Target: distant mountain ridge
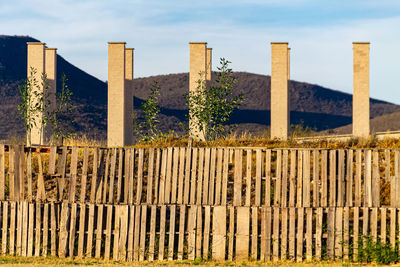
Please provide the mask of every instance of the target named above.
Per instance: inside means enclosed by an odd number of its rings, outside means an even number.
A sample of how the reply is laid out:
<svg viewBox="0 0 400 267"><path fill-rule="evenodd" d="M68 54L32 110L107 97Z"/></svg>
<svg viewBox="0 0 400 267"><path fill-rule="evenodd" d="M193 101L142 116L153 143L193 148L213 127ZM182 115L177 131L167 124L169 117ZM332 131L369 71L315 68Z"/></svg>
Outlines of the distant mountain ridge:
<svg viewBox="0 0 400 267"><path fill-rule="evenodd" d="M317 130L326 130L344 126L351 123L352 109L352 96L346 93L303 82L289 81L291 116L291 124L297 124L301 123L305 126L309 126ZM73 93L73 100L77 107L74 112L75 122L73 126L77 134L85 134L91 137L105 138L106 134L107 104L107 84L66 61L62 56L58 55L57 60L58 69L57 76L59 86L63 72L68 77L68 84ZM27 36L12 36L0 35L0 140L12 136L25 134L16 108L19 102L18 85L22 83L26 77L26 59L27 53L26 42L40 41ZM147 97L155 80L160 84L161 90L160 102L162 107L160 128L164 130L173 130L178 133L183 132L179 124L184 121L187 112L183 95L188 91L188 73L181 73L177 74L161 75L135 79L134 83L135 107L137 111L143 99ZM235 72L238 82L235 87L235 93L242 93L246 100L239 111L234 112L230 123L239 124L238 130L246 130L252 132L257 132L266 129L270 122L269 114L270 98L270 76L241 72ZM371 118L395 112L400 110L400 106L371 98ZM385 131L385 129L377 129L377 131ZM62 50L58 52L62 55Z"/></svg>

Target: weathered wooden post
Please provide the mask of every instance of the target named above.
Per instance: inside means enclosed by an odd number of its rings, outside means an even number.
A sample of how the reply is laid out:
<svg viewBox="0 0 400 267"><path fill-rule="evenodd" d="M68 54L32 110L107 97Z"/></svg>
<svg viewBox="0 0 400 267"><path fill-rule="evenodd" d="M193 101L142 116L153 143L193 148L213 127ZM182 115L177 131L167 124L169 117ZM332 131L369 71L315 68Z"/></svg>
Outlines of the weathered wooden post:
<svg viewBox="0 0 400 267"><path fill-rule="evenodd" d="M353 45L353 119L352 117L353 124L353 128L352 132L354 136L359 137L367 137L370 133L370 114L369 91L369 60L370 42L354 42Z"/></svg>

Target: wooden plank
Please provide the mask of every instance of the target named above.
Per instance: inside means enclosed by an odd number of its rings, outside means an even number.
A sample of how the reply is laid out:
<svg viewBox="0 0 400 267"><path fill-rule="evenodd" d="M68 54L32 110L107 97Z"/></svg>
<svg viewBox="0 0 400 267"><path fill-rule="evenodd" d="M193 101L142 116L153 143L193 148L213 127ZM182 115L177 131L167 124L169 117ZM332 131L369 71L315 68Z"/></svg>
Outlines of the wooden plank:
<svg viewBox="0 0 400 267"><path fill-rule="evenodd" d="M49 204L44 204L43 224L43 239L42 254L45 258L47 256L48 252L48 245L49 227Z"/></svg>
<svg viewBox="0 0 400 267"><path fill-rule="evenodd" d="M371 232L372 240L375 244L377 242L378 230L378 209L374 207L373 209L372 207L371 218Z"/></svg>
<svg viewBox="0 0 400 267"><path fill-rule="evenodd" d="M337 206L343 207L345 202L345 195L344 197L345 189L344 181L345 173L344 174L345 167L344 154L344 150L340 149L339 151L338 149L338 155L337 162L338 160L337 179Z"/></svg>
<svg viewBox="0 0 400 267"><path fill-rule="evenodd" d="M255 186L255 203L253 203L257 206L261 206L262 201L261 197L262 183L262 153L261 149L257 149L256 152L256 167Z"/></svg>
<svg viewBox="0 0 400 267"><path fill-rule="evenodd" d="M41 205L40 203L36 203L35 214L36 218L35 227L35 256L40 256L41 234L42 225L41 224L42 220L41 211ZM43 238L45 234L46 233L43 233ZM33 232L32 234L32 240L33 238ZM29 250L30 246L28 246L28 250ZM28 251L28 256L30 254ZM32 226L33 228L33 223Z"/></svg>
<svg viewBox="0 0 400 267"><path fill-rule="evenodd" d="M281 206L283 207L287 207L288 205L287 197L288 185L288 150L283 150L283 154L282 171L282 193Z"/></svg>
<svg viewBox="0 0 400 267"><path fill-rule="evenodd" d="M322 152L321 161L321 206L326 207L327 207L328 203L328 190L327 192L328 184L328 152L327 150L323 150Z"/></svg>
<svg viewBox="0 0 400 267"><path fill-rule="evenodd" d="M336 150L330 150L329 153L329 206L333 207L336 206L336 184L337 180L336 173L337 175L336 166Z"/></svg>
<svg viewBox="0 0 400 267"><path fill-rule="evenodd" d="M313 190L312 188L313 194L313 207L319 207L320 205L320 194L319 167L319 150L314 149L313 152L313 175L312 180Z"/></svg>
<svg viewBox="0 0 400 267"><path fill-rule="evenodd" d="M64 202L65 203L62 203L61 213L60 224L60 230L59 245L58 256L62 258L66 257L67 252L67 248L68 232L68 224L67 226L69 214L69 209L68 204Z"/></svg>
<svg viewBox="0 0 400 267"><path fill-rule="evenodd" d="M197 185L196 203L197 205L201 205L202 203L203 187L203 183L204 165L204 152L205 152L204 148L200 148L197 150L199 150L198 154L199 154L198 168Z"/></svg>
<svg viewBox="0 0 400 267"><path fill-rule="evenodd" d="M222 178L221 200L221 205L226 205L227 201L227 187L228 181L229 163L229 149L224 149L223 171Z"/></svg>
<svg viewBox="0 0 400 267"><path fill-rule="evenodd" d="M297 262L299 262L303 260L303 245L304 239L303 235L304 223L304 208L298 208L297 236L296 252L296 258Z"/></svg>
<svg viewBox="0 0 400 267"><path fill-rule="evenodd" d="M208 203L209 182L210 176L210 164L211 150L208 148L206 148L205 151L204 169L203 176L203 193L202 191L203 197L202 204L203 204L207 205Z"/></svg>
<svg viewBox="0 0 400 267"><path fill-rule="evenodd" d="M103 211L104 205L100 204L101 205L97 205L98 209L97 213L98 215L97 220L96 239L95 256L96 258L100 258L101 254L101 248L103 233Z"/></svg>
<svg viewBox="0 0 400 267"><path fill-rule="evenodd" d="M7 245L8 235L7 237L8 231L8 206L9 202L3 202L2 205L3 214L2 219L2 254L5 255L7 254ZM11 219L12 221L12 218Z"/></svg>
<svg viewBox="0 0 400 267"><path fill-rule="evenodd" d="M10 206L10 240L9 251L10 255L15 255L15 240L16 222L16 202L11 202Z"/></svg>
<svg viewBox="0 0 400 267"><path fill-rule="evenodd" d="M235 149L235 154L234 175L234 180L233 201L233 205L236 206L241 206L242 204L242 150L240 149Z"/></svg>
<svg viewBox="0 0 400 267"><path fill-rule="evenodd" d="M389 208L390 212L390 242L391 248L395 248L396 240L396 208Z"/></svg>
<svg viewBox="0 0 400 267"><path fill-rule="evenodd" d="M119 245L118 250L118 259L124 261L126 260L127 235L128 231L128 226L129 206L125 205L123 206L119 206L120 227L120 235L118 241Z"/></svg>
<svg viewBox="0 0 400 267"><path fill-rule="evenodd" d="M197 165L198 149L196 148L192 148L193 151L192 156L191 178L190 181L190 204L195 204L196 200L196 192L197 174Z"/></svg>
<svg viewBox="0 0 400 267"><path fill-rule="evenodd" d="M203 207L199 205L197 205L197 215L196 238L196 258L201 258L202 256L202 244L203 238L202 240L203 234L203 226L202 228L203 220Z"/></svg>
<svg viewBox="0 0 400 267"><path fill-rule="evenodd" d="M365 172L364 179L365 183L364 196L364 205L367 207L371 207L373 206L372 199L372 184L371 165L371 150L365 150Z"/></svg>
<svg viewBox="0 0 400 267"><path fill-rule="evenodd" d="M26 254L24 255L23 251L27 252L26 251L26 243L27 225L24 221L25 218L28 219L26 207L26 202L18 202L17 227L17 246L16 248L17 256L26 256ZM25 244L25 250L23 247Z"/></svg>
<svg viewBox="0 0 400 267"><path fill-rule="evenodd" d="M228 242L229 240L228 247L228 260L233 260L234 246L235 233L234 229L235 221L235 210L233 206L230 206L228 207L229 211L229 235Z"/></svg>
<svg viewBox="0 0 400 267"><path fill-rule="evenodd" d="M18 187L20 194L19 193L20 200L25 200L25 160L24 145L20 145L18 146L19 154L19 161L18 172L19 170L18 179ZM44 180L43 183L44 185Z"/></svg>
<svg viewBox="0 0 400 267"><path fill-rule="evenodd" d="M348 151L347 149L347 159L346 178L346 206L349 207L353 206L353 161L353 150L349 149Z"/></svg>
<svg viewBox="0 0 400 267"><path fill-rule="evenodd" d="M295 245L296 235L295 231L296 227L295 222L296 224L296 209L293 207L292 207L290 208L289 209L289 251L288 255L290 260L294 260L295 258Z"/></svg>
<svg viewBox="0 0 400 267"><path fill-rule="evenodd" d="M155 174L154 179L155 184L154 187L154 199L153 203L158 203L158 188L160 177L160 173L161 155L161 150L159 149L157 149L156 162ZM178 196L179 198L179 193Z"/></svg>
<svg viewBox="0 0 400 267"><path fill-rule="evenodd" d="M310 207L311 202L310 195L311 197L310 172L310 151L308 150L304 150L303 153L303 206L306 207Z"/></svg>
<svg viewBox="0 0 400 267"><path fill-rule="evenodd" d="M166 172L168 151L167 149L163 149L162 152L162 156L160 176L159 187L159 194L158 203L160 204L164 204L165 202L165 186Z"/></svg>
<svg viewBox="0 0 400 267"><path fill-rule="evenodd" d="M43 167L42 162L41 153L39 153L37 154L38 162L38 169L39 169L37 185L38 187L37 197L37 201L45 201L46 199L46 193L44 180L43 171Z"/></svg>
<svg viewBox="0 0 400 267"><path fill-rule="evenodd" d="M14 184L15 180L15 157L15 151L14 146L9 146L9 171L8 169L9 175L8 174L9 180L9 199L13 201L15 200L15 196L14 192L15 186Z"/></svg>
<svg viewBox="0 0 400 267"><path fill-rule="evenodd" d="M80 258L82 258L84 254L84 245L85 235L86 229L85 231L86 213L86 204L82 203L80 204L79 221L79 225L78 248L78 255L76 255Z"/></svg>
<svg viewBox="0 0 400 267"><path fill-rule="evenodd" d="M164 251L165 237L165 233L166 215L166 206L164 205L161 206L160 221L160 230L159 247L159 251L158 260L163 260L164 258Z"/></svg>
<svg viewBox="0 0 400 267"><path fill-rule="evenodd" d="M115 175L116 167L117 149L115 148L113 149L112 150L111 164L110 171L110 180L108 202L110 203L114 203L114 193Z"/></svg>
<svg viewBox="0 0 400 267"><path fill-rule="evenodd" d="M358 249L359 231L359 207L355 207L351 210L353 210L353 261L356 261L358 257L359 250ZM358 151L357 152L358 154Z"/></svg>
<svg viewBox="0 0 400 267"><path fill-rule="evenodd" d="M143 187L143 177L144 159L144 149L142 148L140 149L139 150L138 169L137 185L136 202L137 205L141 203ZM169 192L166 192L166 197L168 194L168 199L167 199L169 202Z"/></svg>
<svg viewBox="0 0 400 267"><path fill-rule="evenodd" d="M362 163L362 155L361 150L356 150L356 165L355 184L355 191L354 193L355 197L355 201L354 203L356 207L360 207L362 202L361 201L361 181Z"/></svg>
<svg viewBox="0 0 400 267"><path fill-rule="evenodd" d="M257 260L258 244L258 207L252 207L251 210L251 218L252 222L251 223L252 227L251 236L251 259L256 260ZM213 243L214 241L214 235L213 237ZM287 220L287 216L286 214L286 218ZM225 248L225 247L226 246L222 247Z"/></svg>
<svg viewBox="0 0 400 267"><path fill-rule="evenodd" d="M0 200L4 200L6 199L5 196L5 147L4 145L0 145Z"/></svg>
<svg viewBox="0 0 400 267"><path fill-rule="evenodd" d="M149 255L148 259L149 261L153 261L154 259L154 251L156 232L156 215L157 207L154 205L151 206L150 232L149 249Z"/></svg>
<svg viewBox="0 0 400 267"><path fill-rule="evenodd" d="M282 175L282 150L278 150L277 152L276 165L276 172L274 194L274 205L276 206L280 206L281 204L281 199L282 201L281 195Z"/></svg>
<svg viewBox="0 0 400 267"><path fill-rule="evenodd" d="M343 254L344 260L348 260L350 251L349 249L350 241L350 225L349 227L350 208L348 207L344 207L343 210L344 215L343 220Z"/></svg>
<svg viewBox="0 0 400 267"><path fill-rule="evenodd" d="M87 182L88 172L87 174L88 168L89 150L88 146L84 148L83 163L82 170L81 185L80 198L80 202L83 203L86 201ZM79 251L78 252L79 254Z"/></svg>
<svg viewBox="0 0 400 267"><path fill-rule="evenodd" d="M194 260L195 258L196 244L196 231L195 233L196 223L197 207L195 206L190 206L188 210L188 224L187 228L188 236L187 241L188 239L188 245L187 249L188 257L189 260ZM207 257L208 256L204 257L207 258Z"/></svg>
<svg viewBox="0 0 400 267"><path fill-rule="evenodd" d="M372 197L372 203L373 207L379 207L380 205L380 183L379 164L379 152L376 150L374 150L373 153L372 176L372 191L371 189Z"/></svg>
<svg viewBox="0 0 400 267"><path fill-rule="evenodd" d="M35 208L35 204L33 203L29 203L27 207L28 208L29 218L28 225L27 246L27 250L26 255L29 256L33 256L34 236L34 221Z"/></svg>
<svg viewBox="0 0 400 267"><path fill-rule="evenodd" d="M313 209L311 208L306 208L306 260L308 261L312 260L312 247L313 233L313 229L312 224L313 224L312 220L313 216Z"/></svg>
<svg viewBox="0 0 400 267"><path fill-rule="evenodd" d="M78 149L77 147L73 147L72 149L71 162L70 174L71 176L69 186L69 202L75 202L76 188L77 173L78 153Z"/></svg>
<svg viewBox="0 0 400 267"><path fill-rule="evenodd" d="M178 260L182 260L183 258L183 252L185 229L185 218L186 206L184 205L180 205L180 213L179 228L178 247L178 256L177 254Z"/></svg>
<svg viewBox="0 0 400 267"><path fill-rule="evenodd" d="M322 252L322 233L323 215L323 208L317 208L316 211L316 227L315 246L315 257L317 261L321 260Z"/></svg>
<svg viewBox="0 0 400 267"><path fill-rule="evenodd" d="M165 194L164 199L165 203L170 203L171 195L171 181L172 163L173 150L171 147L167 149L167 162L166 166L165 185Z"/></svg>
<svg viewBox="0 0 400 267"><path fill-rule="evenodd" d="M250 208L248 207L237 207L237 221L236 244L236 259L239 260L247 260L249 255L249 241L250 219ZM235 156L236 158L236 153Z"/></svg>
<svg viewBox="0 0 400 267"><path fill-rule="evenodd" d="M153 194L152 196L153 188L153 183L154 165L154 148L150 148L149 151L149 161L148 166L147 185L147 204L152 204L153 202ZM172 196L174 196L173 194Z"/></svg>
<svg viewBox="0 0 400 267"><path fill-rule="evenodd" d="M211 213L210 206L205 206L204 223L203 242L203 258L207 260L209 255L209 247L210 233Z"/></svg>
<svg viewBox="0 0 400 267"><path fill-rule="evenodd" d="M99 150L98 148L94 148L93 163L93 167L91 181L91 188L90 199L90 203L95 203L96 193L97 182L98 166L99 160L98 158Z"/></svg>
<svg viewBox="0 0 400 267"><path fill-rule="evenodd" d="M398 207L398 202L397 204L398 196L398 191L399 187L398 186L400 166L399 161L400 156L399 155L399 151L397 150L395 151L394 152L394 176L391 176L390 183L390 185L391 207Z"/></svg>
<svg viewBox="0 0 400 267"><path fill-rule="evenodd" d="M341 207L337 207L336 209L336 213L335 220L336 218L335 227L335 257L338 258L342 258L343 254L343 208Z"/></svg>
<svg viewBox="0 0 400 267"><path fill-rule="evenodd" d="M366 244L366 239L364 237L370 236L368 235L369 227L369 208L365 207L363 209L363 225L362 227L363 243L364 248Z"/></svg>
<svg viewBox="0 0 400 267"><path fill-rule="evenodd" d="M135 222L135 206L128 206L129 212L129 227L128 231L127 258L128 261L132 261L133 259L133 250L134 240ZM154 239L153 241L153 257L154 255ZM150 235L150 246L151 244L151 239L152 237ZM116 236L114 236L114 243L116 239ZM151 245L149 248L149 252L150 254ZM153 207L152 205L152 209L153 211Z"/></svg>
<svg viewBox="0 0 400 267"><path fill-rule="evenodd" d="M280 248L281 253L280 257L282 260L287 259L288 253L288 210L286 207L281 209L281 218L282 222L281 233L281 250Z"/></svg>
<svg viewBox="0 0 400 267"><path fill-rule="evenodd" d="M176 206L174 205L172 206L170 206L170 219L169 230L169 234L168 243L169 241L168 248L168 260L173 260L174 258L174 251L175 233L175 228L176 210ZM173 161L176 162L178 161Z"/></svg>
<svg viewBox="0 0 400 267"><path fill-rule="evenodd" d="M261 231L260 250L260 261L265 261L266 259L265 255L266 251L266 230L267 226L266 219L266 207L262 206L260 209L261 213Z"/></svg>
<svg viewBox="0 0 400 267"><path fill-rule="evenodd" d="M130 162L131 158L130 153L131 155L131 149L124 149L124 184L123 189L124 187L123 198L123 203L129 203L129 192L130 172ZM156 197L158 197L157 195Z"/></svg>
<svg viewBox="0 0 400 267"><path fill-rule="evenodd" d="M136 150L134 149L130 149L129 158L129 165L128 173L129 171L128 180L128 185L127 189L128 191L128 204L130 204L130 205L134 203L134 193L135 169L135 160Z"/></svg>
<svg viewBox="0 0 400 267"><path fill-rule="evenodd" d="M57 254L57 245L56 241L57 235L57 223L58 219L57 218L57 214L58 208L55 207L54 203L51 203L51 243L51 256L56 256Z"/></svg>
<svg viewBox="0 0 400 267"><path fill-rule="evenodd" d="M279 253L280 233L280 208L276 207L275 207L273 209L273 238L272 242L273 246L273 260L275 261L279 260Z"/></svg>
<svg viewBox="0 0 400 267"><path fill-rule="evenodd" d="M210 173L209 191L208 196L209 197L208 202L209 205L213 205L214 203L215 185L215 181L216 163L216 149L212 147L211 152Z"/></svg>
<svg viewBox="0 0 400 267"><path fill-rule="evenodd" d="M328 259L332 260L334 258L335 232L335 209L334 207L330 207L328 208L327 223L327 255Z"/></svg>
<svg viewBox="0 0 400 267"><path fill-rule="evenodd" d="M102 174L102 188L103 186L102 194L103 198L102 199L102 203L107 203L108 182L109 178L110 162L111 153L112 149L107 149L106 163L105 166L104 173L104 177ZM100 194L101 196L101 193Z"/></svg>
<svg viewBox="0 0 400 267"><path fill-rule="evenodd" d="M86 257L90 258L92 257L93 243L94 222L94 216L95 208L94 204L89 204L89 212L88 223L87 238L87 242Z"/></svg>
<svg viewBox="0 0 400 267"><path fill-rule="evenodd" d="M57 172L57 173L59 176L58 180L59 196L59 200L63 200L63 195L65 184L66 163L67 161L68 147L63 147L62 149L62 153L61 157L59 157Z"/></svg>
<svg viewBox="0 0 400 267"><path fill-rule="evenodd" d="M222 175L223 169L222 171L223 159L223 151L225 151L221 148L218 149L217 162L217 171L216 176L215 195L215 205L220 205L221 203L221 197L222 179Z"/></svg>
<svg viewBox="0 0 400 267"><path fill-rule="evenodd" d="M51 146L50 149L49 157L48 174L50 175L54 175L55 173L56 165L57 151L58 147L56 146Z"/></svg>
<svg viewBox="0 0 400 267"><path fill-rule="evenodd" d="M266 260L270 260L271 256L271 248L272 238L271 240L272 234L272 229L271 231L272 223L272 208L270 207L266 207L266 245L265 256Z"/></svg>
<svg viewBox="0 0 400 267"><path fill-rule="evenodd" d="M140 248L139 261L144 261L145 257L146 241L146 236L147 230L146 232L147 220L147 205L142 205L141 223L140 241ZM121 230L121 234L124 232L122 228ZM125 249L125 246L121 246L124 247Z"/></svg>
<svg viewBox="0 0 400 267"><path fill-rule="evenodd" d="M141 210L139 205L135 206L135 224L134 239L133 256L133 260L138 261L139 259L139 249L140 224L140 220Z"/></svg>
<svg viewBox="0 0 400 267"><path fill-rule="evenodd" d="M70 225L69 234L69 256L72 257L74 256L75 241L76 225L77 206L76 202L75 204L74 202L71 207Z"/></svg>
<svg viewBox="0 0 400 267"><path fill-rule="evenodd" d="M295 207L296 195L296 152L298 151L294 150L291 150L290 153L290 168L289 187L289 207Z"/></svg>
<svg viewBox="0 0 400 267"><path fill-rule="evenodd" d="M182 204L183 203L184 189L184 181L185 159L185 148L180 148L179 164L179 168L178 187L178 197L177 202L178 204Z"/></svg>
<svg viewBox="0 0 400 267"><path fill-rule="evenodd" d="M381 231L380 237L381 243L384 245L386 245L386 239L387 229L386 225L387 215L387 208L380 208L381 218L381 222L380 233Z"/></svg>
<svg viewBox="0 0 400 267"><path fill-rule="evenodd" d="M252 171L252 157L253 151L250 149L246 149L247 160L246 165L246 178L245 197L245 206L250 206L251 196L251 189Z"/></svg>
<svg viewBox="0 0 400 267"><path fill-rule="evenodd" d="M188 204L189 202L190 179L191 167L191 156L192 148L187 148L186 150L186 154L185 171L184 190L184 204Z"/></svg>
<svg viewBox="0 0 400 267"><path fill-rule="evenodd" d="M179 148L174 148L173 153L173 167L172 180L171 199L171 203L175 204L176 202L177 204L177 193L178 179L178 175L179 157ZM149 202L148 204L150 204Z"/></svg>
<svg viewBox="0 0 400 267"><path fill-rule="evenodd" d="M30 147L28 150L26 159L27 163L26 176L27 176L28 192L27 200L30 201L34 200L33 199L33 191L32 170L32 150ZM0 181L1 181L1 173L1 167L0 168ZM0 156L1 154L1 146L0 148ZM0 160L0 166L1 166L1 159ZM0 183L0 187L1 186L1 182ZM0 191L1 192L1 188ZM1 193L0 194L1 196Z"/></svg>
<svg viewBox="0 0 400 267"><path fill-rule="evenodd" d="M226 207L224 206L215 206L213 209L213 224L212 222L213 227L212 230L213 234L212 251L212 259L215 260L225 260L226 235Z"/></svg>
<svg viewBox="0 0 400 267"><path fill-rule="evenodd" d="M105 234L104 259L108 260L110 259L111 249L111 232L112 228L113 210L113 206L111 205L107 205L109 206L106 206L107 211L106 224ZM118 225L118 221L119 219L116 215L115 217L115 225ZM118 207L119 206L116 206L116 210Z"/></svg>

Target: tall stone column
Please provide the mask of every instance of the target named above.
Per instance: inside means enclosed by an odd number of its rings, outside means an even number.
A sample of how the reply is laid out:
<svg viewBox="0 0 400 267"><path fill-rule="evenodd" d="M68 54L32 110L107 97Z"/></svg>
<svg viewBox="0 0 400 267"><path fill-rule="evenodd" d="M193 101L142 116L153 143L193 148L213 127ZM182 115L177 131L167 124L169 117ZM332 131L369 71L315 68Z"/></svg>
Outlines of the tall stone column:
<svg viewBox="0 0 400 267"><path fill-rule="evenodd" d="M134 90L133 86L134 70L134 64L133 66L134 58L134 48L126 48L125 51L125 92L126 96L125 107L125 123L126 127L125 134L126 145L133 145L133 127L132 116L134 109Z"/></svg>
<svg viewBox="0 0 400 267"><path fill-rule="evenodd" d="M289 82L290 78L290 50L292 49L288 48L288 58L287 56L288 60L288 70L287 75L288 73L287 78Z"/></svg>
<svg viewBox="0 0 400 267"><path fill-rule="evenodd" d="M369 90L369 60L370 42L354 42L353 45L353 118L352 131L354 136L359 137L367 137L370 133L370 113Z"/></svg>
<svg viewBox="0 0 400 267"><path fill-rule="evenodd" d="M37 42L27 42L27 77L31 82L35 80L36 81L32 88L32 92L36 91L43 94L42 76L45 71L45 43ZM27 144L40 145L44 145L44 130L42 124L43 113L35 115L35 123L31 130L30 137L30 141L27 134ZM37 101L37 97L34 95L31 96L33 106Z"/></svg>
<svg viewBox="0 0 400 267"><path fill-rule="evenodd" d="M57 76L57 49L55 48L45 48L45 69L47 80L47 84L48 86L46 95L48 95L50 103L50 106L48 107L50 112L54 111L56 107L56 90L57 82L56 84ZM46 142L50 140L53 130L51 125L48 125L45 130L44 139L45 137Z"/></svg>
<svg viewBox="0 0 400 267"><path fill-rule="evenodd" d="M290 116L289 107L288 80L288 66L289 62L288 57L288 43L276 42L272 42L271 45L271 138L277 138L283 140L287 140L289 128L289 120Z"/></svg>
<svg viewBox="0 0 400 267"><path fill-rule="evenodd" d="M207 62L207 42L189 42L190 50L190 62L189 85L189 90L190 92L198 90L199 82L198 84L199 79L204 85L205 83L207 70L206 66ZM189 121L189 134L192 138L200 140L205 140L204 134L200 131L198 127L195 119Z"/></svg>
<svg viewBox="0 0 400 267"><path fill-rule="evenodd" d="M110 147L120 147L126 145L126 104L125 105L127 94L126 96L125 79L125 42L109 42L108 45L108 105L107 128L107 145Z"/></svg>
<svg viewBox="0 0 400 267"><path fill-rule="evenodd" d="M212 68L212 48L207 48L207 52L206 56L207 62L206 71L207 75L206 76L206 80L210 81L211 80Z"/></svg>

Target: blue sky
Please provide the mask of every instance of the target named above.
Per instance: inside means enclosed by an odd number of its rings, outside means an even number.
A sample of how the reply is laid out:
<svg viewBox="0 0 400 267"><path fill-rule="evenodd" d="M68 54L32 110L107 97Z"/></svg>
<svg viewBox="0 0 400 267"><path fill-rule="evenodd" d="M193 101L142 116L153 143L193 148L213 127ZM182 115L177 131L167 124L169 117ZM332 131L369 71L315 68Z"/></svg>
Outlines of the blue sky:
<svg viewBox="0 0 400 267"><path fill-rule="evenodd" d="M114 0L0 0L0 34L19 35L29 35L47 43L49 47L57 47L59 53L72 63L102 80L107 80L107 41L126 41L128 47L135 47L135 78L162 74L187 72L189 63L189 41L206 41L213 50L213 65L215 70L220 57L224 57L232 61L233 70L265 74L270 74L270 41L288 41L291 48L291 78L295 80L315 83L326 87L352 93L352 41L371 41L371 47L371 96L377 98L400 104L400 1L392 0L324 0L300 0L196 1L172 0L168 1Z"/></svg>

